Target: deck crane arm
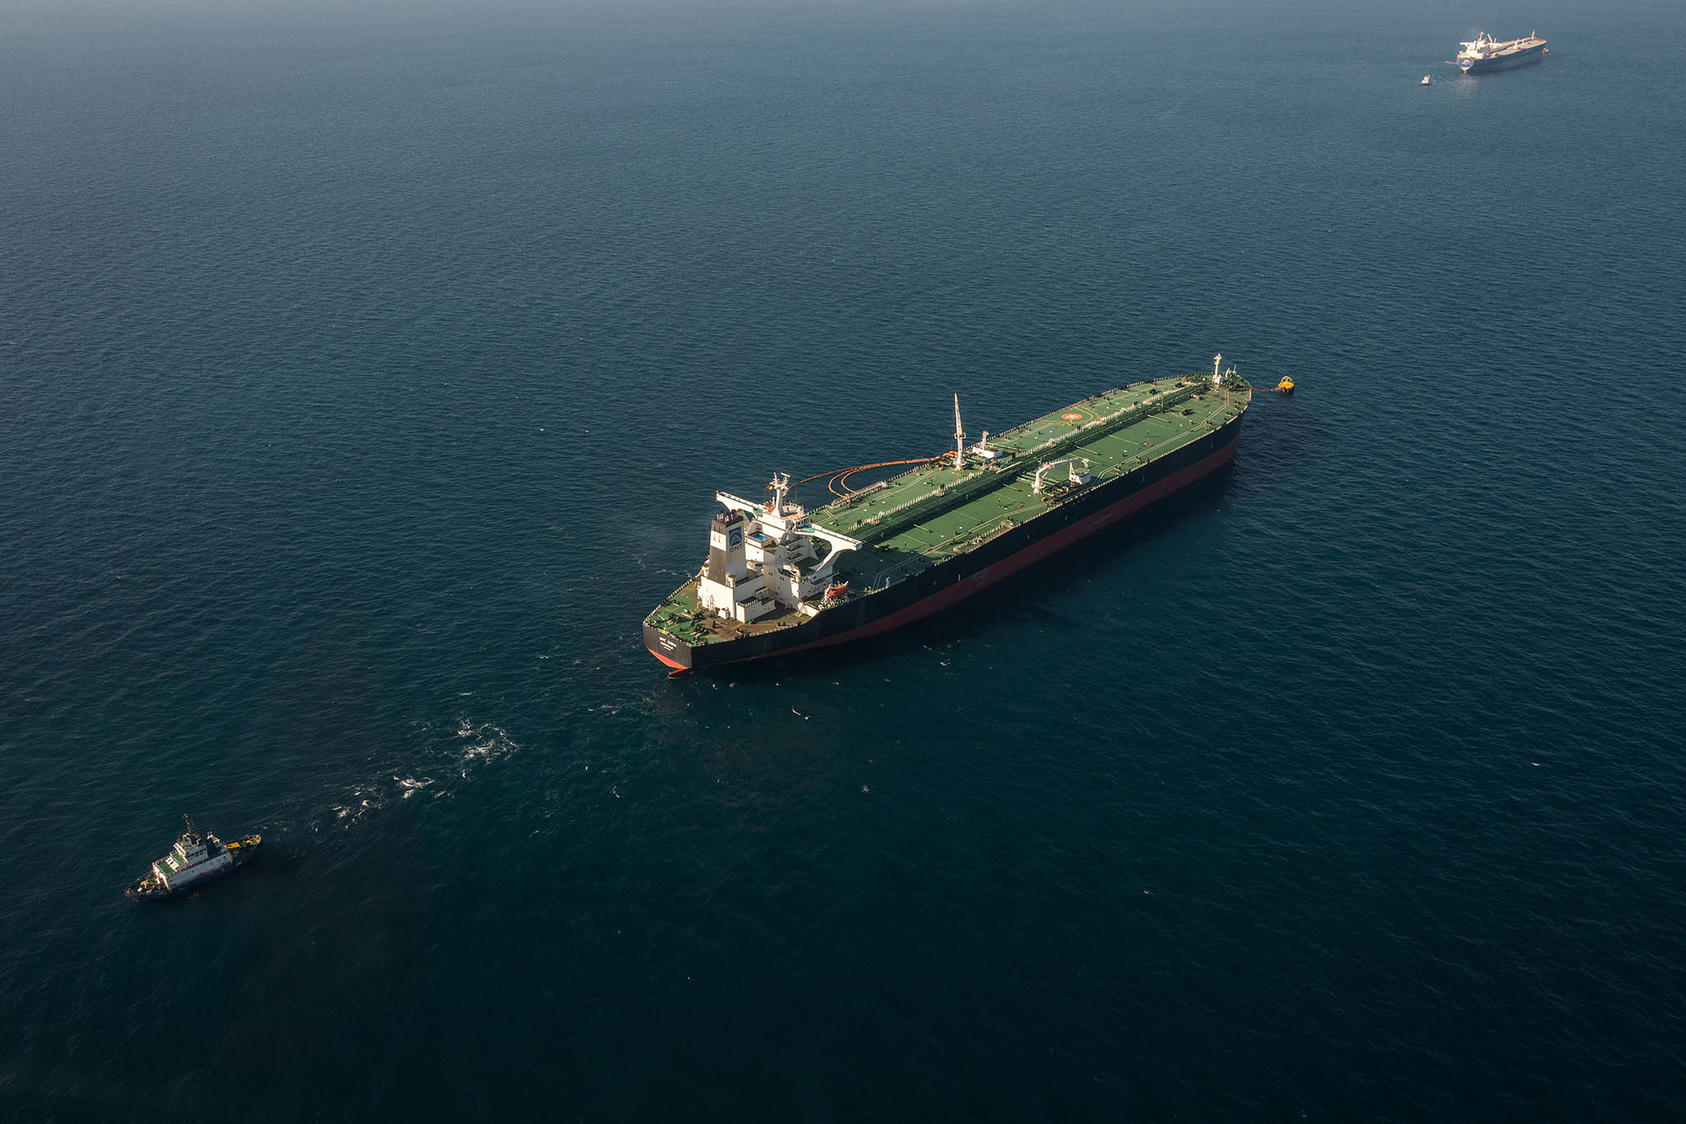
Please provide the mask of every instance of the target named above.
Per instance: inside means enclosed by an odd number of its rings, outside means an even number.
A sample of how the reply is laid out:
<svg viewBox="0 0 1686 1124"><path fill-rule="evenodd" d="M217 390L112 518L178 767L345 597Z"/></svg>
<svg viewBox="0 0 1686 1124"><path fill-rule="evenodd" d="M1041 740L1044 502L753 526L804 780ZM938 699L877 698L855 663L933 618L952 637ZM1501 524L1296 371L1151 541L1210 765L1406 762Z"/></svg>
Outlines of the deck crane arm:
<svg viewBox="0 0 1686 1124"><path fill-rule="evenodd" d="M1089 471L1090 464L1089 459L1075 456L1050 461L1039 466L1035 473L1033 485L1033 492L1040 495L1044 490L1044 477L1050 471L1063 465L1068 467L1068 479L1075 484L1087 483L1090 478ZM1080 462L1082 466L1081 474L1076 467Z"/></svg>

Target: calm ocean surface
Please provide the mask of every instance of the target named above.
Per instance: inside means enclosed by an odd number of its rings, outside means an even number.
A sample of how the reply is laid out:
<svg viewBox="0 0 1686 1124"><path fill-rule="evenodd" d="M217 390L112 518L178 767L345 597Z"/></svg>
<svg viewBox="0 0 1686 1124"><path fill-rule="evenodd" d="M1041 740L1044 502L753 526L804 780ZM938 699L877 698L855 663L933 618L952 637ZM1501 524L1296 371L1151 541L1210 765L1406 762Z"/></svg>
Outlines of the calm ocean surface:
<svg viewBox="0 0 1686 1124"><path fill-rule="evenodd" d="M1686 453L1685 10L1678 4L1245 3L818 2L335 5L5 3L0 15L0 1110L4 1120L1676 1120L1686 1117ZM1258 385L1292 373L1300 394L1256 401L1233 469L1165 507L945 616L876 643L718 676L671 680L640 645L641 617L702 560L713 490L942 448L958 390L970 429L1002 429L1103 388L1207 364L1219 349ZM143 908L120 896L191 812L211 831L266 834L265 862L186 900ZM1467 79L1441 63L1478 30L1551 39L1543 65Z"/></svg>

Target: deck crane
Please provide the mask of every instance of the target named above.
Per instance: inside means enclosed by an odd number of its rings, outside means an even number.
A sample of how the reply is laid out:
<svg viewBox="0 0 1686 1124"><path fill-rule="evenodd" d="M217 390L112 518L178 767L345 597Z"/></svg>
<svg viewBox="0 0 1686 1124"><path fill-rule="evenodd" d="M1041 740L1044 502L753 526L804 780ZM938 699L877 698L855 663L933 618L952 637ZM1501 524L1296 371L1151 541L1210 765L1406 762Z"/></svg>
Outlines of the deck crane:
<svg viewBox="0 0 1686 1124"><path fill-rule="evenodd" d="M1063 465L1068 467L1068 480L1073 484L1088 484L1091 478L1089 473L1090 463L1089 458L1069 457L1055 460L1042 464L1036 471L1033 483L1033 492L1040 495L1044 490L1044 476L1050 471ZM1081 472L1076 468L1080 462L1082 466Z"/></svg>

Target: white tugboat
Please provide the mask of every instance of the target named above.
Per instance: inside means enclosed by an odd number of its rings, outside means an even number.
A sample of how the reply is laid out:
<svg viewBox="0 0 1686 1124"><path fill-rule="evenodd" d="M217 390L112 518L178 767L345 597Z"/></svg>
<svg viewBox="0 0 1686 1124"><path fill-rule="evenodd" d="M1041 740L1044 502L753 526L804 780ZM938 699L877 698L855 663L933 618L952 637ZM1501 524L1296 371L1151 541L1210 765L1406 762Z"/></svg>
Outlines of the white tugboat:
<svg viewBox="0 0 1686 1124"><path fill-rule="evenodd" d="M214 834L200 834L188 815L185 831L166 855L151 865L150 872L124 889L126 896L137 901L162 899L181 893L207 880L235 869L255 857L262 843L261 835L253 835L225 844Z"/></svg>

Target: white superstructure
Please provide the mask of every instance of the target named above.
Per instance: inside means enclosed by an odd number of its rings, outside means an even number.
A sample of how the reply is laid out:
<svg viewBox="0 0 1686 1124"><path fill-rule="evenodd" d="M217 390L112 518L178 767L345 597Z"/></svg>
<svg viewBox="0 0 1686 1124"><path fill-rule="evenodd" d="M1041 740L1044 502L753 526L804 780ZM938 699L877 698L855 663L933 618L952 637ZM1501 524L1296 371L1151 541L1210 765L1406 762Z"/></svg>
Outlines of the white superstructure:
<svg viewBox="0 0 1686 1124"><path fill-rule="evenodd" d="M193 829L190 820L188 832L181 836L168 853L152 865L151 870L154 877L165 890L175 892L234 865L234 858L214 835L201 836Z"/></svg>
<svg viewBox="0 0 1686 1124"><path fill-rule="evenodd" d="M859 541L808 523L805 508L784 499L791 487L788 474L775 474L767 489L772 493L771 503L758 504L726 492L716 493L716 499L726 510L715 517L710 532L709 556L697 580L701 607L720 616L747 623L793 608L811 615L819 610L816 603L827 595L842 555L863 545Z"/></svg>

